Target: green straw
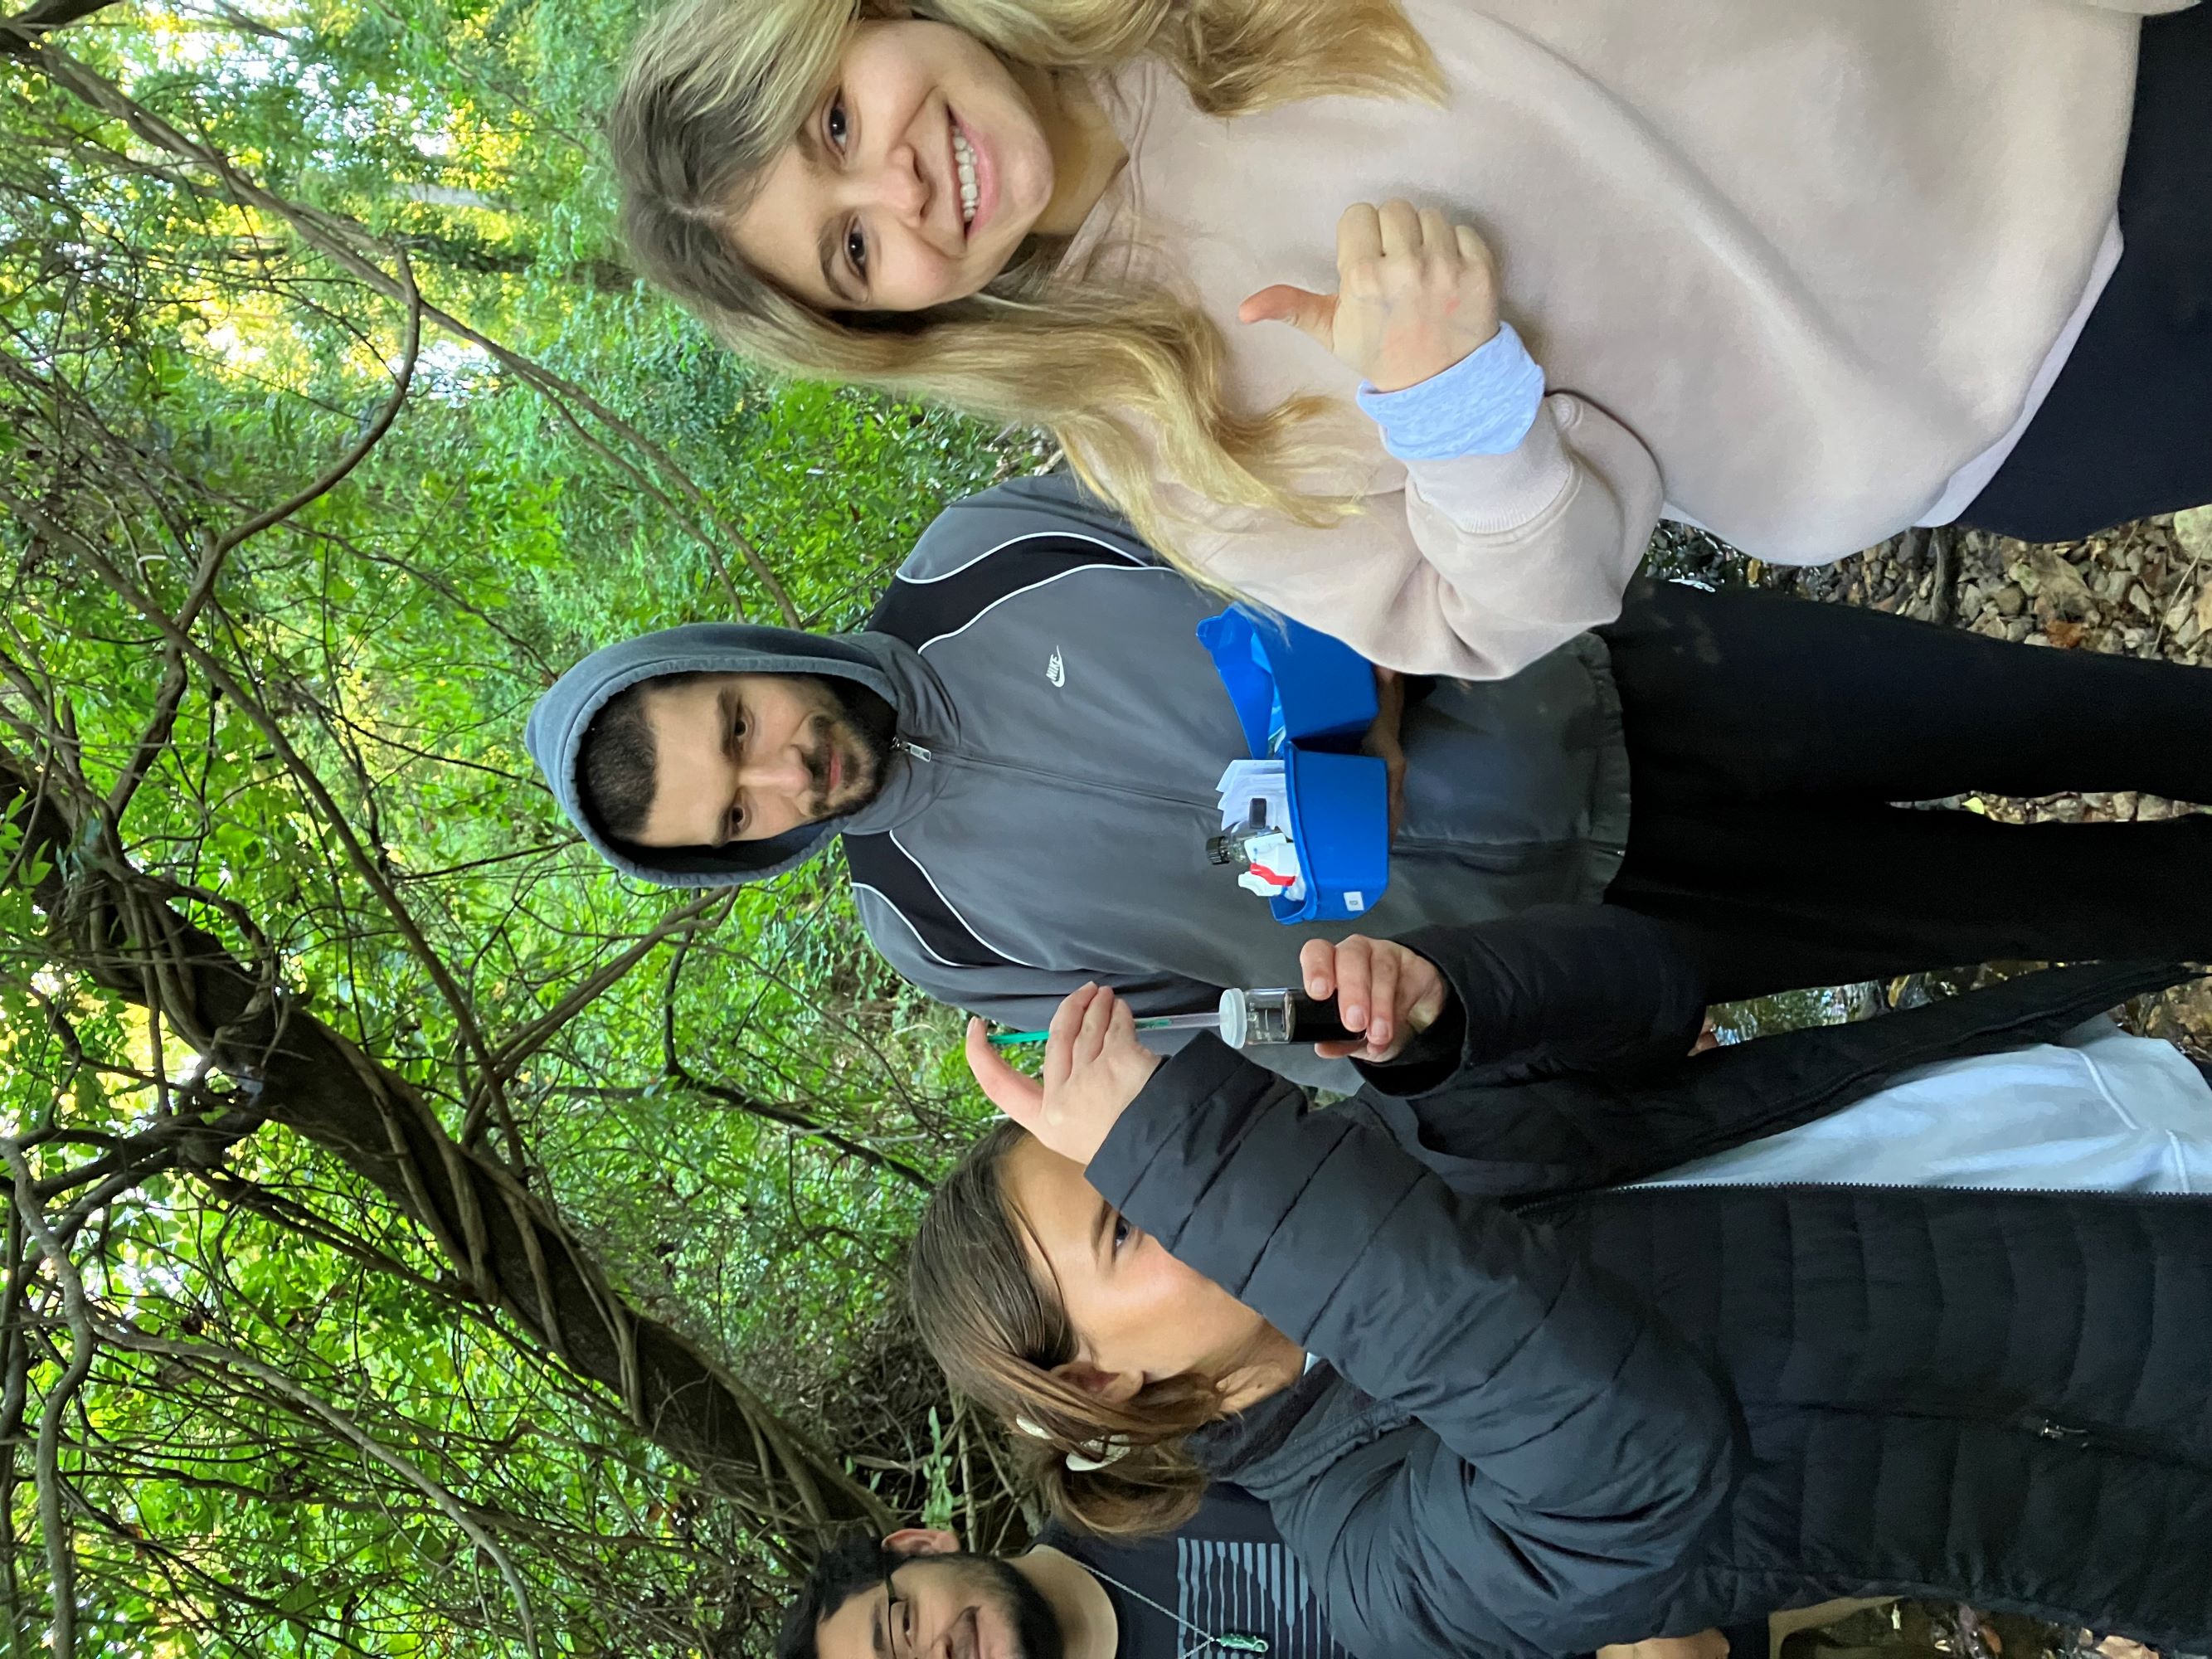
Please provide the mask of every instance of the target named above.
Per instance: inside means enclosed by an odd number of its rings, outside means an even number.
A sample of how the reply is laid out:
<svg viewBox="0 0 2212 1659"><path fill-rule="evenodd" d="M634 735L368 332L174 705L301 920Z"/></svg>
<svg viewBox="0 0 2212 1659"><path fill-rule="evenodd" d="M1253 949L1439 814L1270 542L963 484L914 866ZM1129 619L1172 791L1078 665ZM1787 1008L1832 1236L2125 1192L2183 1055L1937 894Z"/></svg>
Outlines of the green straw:
<svg viewBox="0 0 2212 1659"><path fill-rule="evenodd" d="M1218 1029L1221 1018L1218 1012L1203 1012L1141 1018L1133 1021L1136 1030ZM1001 1047L1039 1044L1047 1042L1050 1034L1044 1030L992 1035L988 1040L992 1046Z"/></svg>

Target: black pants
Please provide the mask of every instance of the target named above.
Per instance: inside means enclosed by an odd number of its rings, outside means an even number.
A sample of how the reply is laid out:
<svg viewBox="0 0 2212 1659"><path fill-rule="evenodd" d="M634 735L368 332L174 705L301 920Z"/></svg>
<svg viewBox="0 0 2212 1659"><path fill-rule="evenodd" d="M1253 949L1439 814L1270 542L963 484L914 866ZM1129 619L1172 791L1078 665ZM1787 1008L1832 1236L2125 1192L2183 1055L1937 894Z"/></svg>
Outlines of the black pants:
<svg viewBox="0 0 2212 1659"><path fill-rule="evenodd" d="M1742 590L1714 594L1663 582L1637 587L1607 639L1624 710L1633 799L1628 852L1607 899L1679 925L1706 963L1715 1000L1989 961L2146 957L2212 960L2212 815L2139 823L2002 825L1967 811L1896 806L1978 790L2014 795L2134 790L2212 804L2212 670L2019 645L1872 612Z"/></svg>
<svg viewBox="0 0 2212 1659"><path fill-rule="evenodd" d="M2212 4L2146 21L2118 209L2125 252L2046 400L2005 465L1961 515L1964 522L2035 542L2075 539L2127 520L2212 502Z"/></svg>

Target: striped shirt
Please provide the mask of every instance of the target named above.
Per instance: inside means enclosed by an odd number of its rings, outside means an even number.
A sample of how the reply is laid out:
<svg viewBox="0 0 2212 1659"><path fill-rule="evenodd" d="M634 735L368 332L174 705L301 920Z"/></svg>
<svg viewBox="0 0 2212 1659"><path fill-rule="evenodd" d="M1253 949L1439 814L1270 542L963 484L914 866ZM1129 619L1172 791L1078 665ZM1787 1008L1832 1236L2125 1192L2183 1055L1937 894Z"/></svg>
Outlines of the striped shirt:
<svg viewBox="0 0 2212 1659"><path fill-rule="evenodd" d="M1225 1659L1253 1647L1209 1644L1208 1638L1235 1636L1263 1639L1267 1659L1349 1659L1331 1637L1304 1571L1279 1538L1265 1504L1234 1489L1217 1486L1209 1492L1198 1514L1173 1534L1124 1543L1102 1540L1050 1525L1038 1540L1098 1572L1118 1620L1117 1659ZM1172 1619L1139 1596L1175 1611Z"/></svg>

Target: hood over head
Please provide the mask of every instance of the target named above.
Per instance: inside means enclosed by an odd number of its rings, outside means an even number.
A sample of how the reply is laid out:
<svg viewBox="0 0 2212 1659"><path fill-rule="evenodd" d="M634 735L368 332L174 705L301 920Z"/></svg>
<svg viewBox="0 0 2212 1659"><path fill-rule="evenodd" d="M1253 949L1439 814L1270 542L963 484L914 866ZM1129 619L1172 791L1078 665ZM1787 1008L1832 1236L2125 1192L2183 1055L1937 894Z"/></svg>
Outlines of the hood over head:
<svg viewBox="0 0 2212 1659"><path fill-rule="evenodd" d="M672 887L705 888L763 880L799 866L825 846L846 820L837 817L805 825L773 838L715 848L646 848L603 837L583 809L577 762L584 736L599 711L619 693L642 682L669 675L693 672L805 674L856 681L899 708L901 699L891 678L860 638L749 624L694 623L652 633L597 650L568 670L532 708L524 738L562 811L596 853L623 874Z"/></svg>

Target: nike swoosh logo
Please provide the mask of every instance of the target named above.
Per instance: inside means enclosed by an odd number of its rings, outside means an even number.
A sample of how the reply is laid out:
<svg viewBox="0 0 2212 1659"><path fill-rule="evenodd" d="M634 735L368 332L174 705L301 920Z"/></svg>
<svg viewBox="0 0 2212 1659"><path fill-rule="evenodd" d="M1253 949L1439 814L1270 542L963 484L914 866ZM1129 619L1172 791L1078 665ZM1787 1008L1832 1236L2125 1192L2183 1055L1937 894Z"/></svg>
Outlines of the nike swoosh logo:
<svg viewBox="0 0 2212 1659"><path fill-rule="evenodd" d="M1052 653L1046 669L1047 678L1055 688L1065 687L1065 669L1061 653L1056 647Z"/></svg>

